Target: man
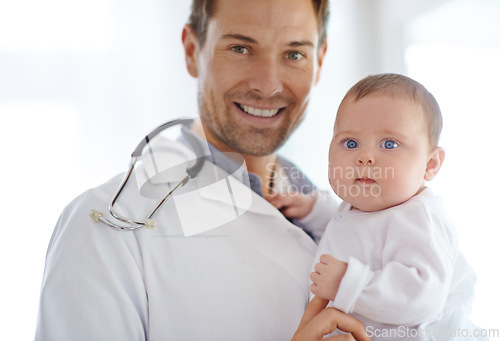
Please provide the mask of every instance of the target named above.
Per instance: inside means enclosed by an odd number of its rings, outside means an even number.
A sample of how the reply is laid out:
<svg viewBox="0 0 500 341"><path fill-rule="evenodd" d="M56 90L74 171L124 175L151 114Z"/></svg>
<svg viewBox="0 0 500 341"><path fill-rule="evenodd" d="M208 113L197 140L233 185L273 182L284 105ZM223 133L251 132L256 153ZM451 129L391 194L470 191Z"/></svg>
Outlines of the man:
<svg viewBox="0 0 500 341"><path fill-rule="evenodd" d="M184 238L172 233L180 225L172 219L175 205L167 202L156 219L169 227L165 230L139 230L135 232L118 232L90 221L87 214L92 208L105 209L119 183L119 177L78 197L62 213L49 245L42 289L36 340L290 340L298 325L308 300L308 275L315 247L310 236L287 220L261 197L277 184L291 184L298 181L309 192L313 185L292 165L275 153L303 119L311 89L317 81L326 50L325 27L328 8L326 1L298 0L232 0L202 1L194 0L190 22L183 30L182 39L189 73L198 79L199 107L200 119L191 126L194 134L206 137L212 151L240 153L243 157L249 173L252 199L251 208L236 219L195 237ZM139 198L127 198L123 206L139 212L143 207ZM311 336L311 327L304 327L305 319L296 340ZM298 180L284 176L282 169L300 174ZM201 205L192 204L192 213L201 215ZM309 234L316 237L321 233L310 229ZM223 160L216 165L224 169L227 163Z"/></svg>
<svg viewBox="0 0 500 341"><path fill-rule="evenodd" d="M249 171L258 175L261 180L269 179L269 165L276 162L275 150L282 145L303 119L311 88L319 79L319 73L326 50L325 29L327 9L327 1L260 1L225 1L210 5L212 1L195 1L191 18L192 24L185 27L183 33L183 41L186 54L186 62L189 73L198 79L201 124L195 125L194 130L199 132L203 127L208 141L221 151L233 151L243 154ZM209 12L214 13L209 21L197 12ZM269 184L263 183L262 187L264 194Z"/></svg>

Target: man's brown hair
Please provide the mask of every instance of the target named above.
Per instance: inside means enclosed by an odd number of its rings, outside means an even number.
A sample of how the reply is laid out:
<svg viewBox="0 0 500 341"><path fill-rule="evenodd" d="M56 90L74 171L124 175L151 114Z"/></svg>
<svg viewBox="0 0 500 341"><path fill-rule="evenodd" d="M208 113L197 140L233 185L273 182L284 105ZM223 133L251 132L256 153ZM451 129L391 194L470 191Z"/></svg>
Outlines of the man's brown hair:
<svg viewBox="0 0 500 341"><path fill-rule="evenodd" d="M191 8L191 14L189 18L189 24L191 25L199 40L200 46L203 46L206 38L206 32L209 20L214 15L216 8L216 0L193 0ZM312 0L316 14L318 25L318 31L319 35L318 48L326 41L326 35L329 12L329 0Z"/></svg>

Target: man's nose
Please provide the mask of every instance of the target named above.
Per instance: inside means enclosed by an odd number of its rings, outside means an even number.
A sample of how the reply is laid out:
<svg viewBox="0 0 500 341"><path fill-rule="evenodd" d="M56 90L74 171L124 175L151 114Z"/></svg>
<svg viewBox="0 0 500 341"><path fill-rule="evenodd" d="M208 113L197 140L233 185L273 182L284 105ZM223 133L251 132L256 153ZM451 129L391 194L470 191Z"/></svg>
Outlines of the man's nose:
<svg viewBox="0 0 500 341"><path fill-rule="evenodd" d="M261 58L254 63L253 73L249 77L249 86L252 90L256 91L265 97L269 97L282 92L283 90L283 84L279 67L279 63L271 58Z"/></svg>

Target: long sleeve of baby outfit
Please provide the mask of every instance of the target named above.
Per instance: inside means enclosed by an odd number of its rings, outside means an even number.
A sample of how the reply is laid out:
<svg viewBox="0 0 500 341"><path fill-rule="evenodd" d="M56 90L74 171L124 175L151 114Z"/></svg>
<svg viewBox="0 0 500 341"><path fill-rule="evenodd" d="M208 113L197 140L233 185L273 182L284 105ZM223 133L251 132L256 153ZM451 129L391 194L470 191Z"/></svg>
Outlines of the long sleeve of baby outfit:
<svg viewBox="0 0 500 341"><path fill-rule="evenodd" d="M418 196L403 204L380 212L349 212L329 225L327 235L319 249L326 249L324 243L331 244L326 247L333 256L348 263L347 271L340 284L333 306L348 313L358 313L375 322L406 326L415 326L426 322L440 319L446 302L453 275L457 249L455 234L447 218L442 214L439 198L432 196Z"/></svg>

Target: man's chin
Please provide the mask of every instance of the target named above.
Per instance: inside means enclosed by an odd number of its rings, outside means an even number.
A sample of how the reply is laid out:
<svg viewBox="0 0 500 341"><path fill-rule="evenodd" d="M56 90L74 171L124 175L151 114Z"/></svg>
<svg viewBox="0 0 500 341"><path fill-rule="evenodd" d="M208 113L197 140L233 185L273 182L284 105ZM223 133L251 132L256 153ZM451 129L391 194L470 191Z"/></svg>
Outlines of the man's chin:
<svg viewBox="0 0 500 341"><path fill-rule="evenodd" d="M200 116L208 143L209 142L221 151L231 151L246 155L257 156L265 156L274 153L280 147L281 147L288 137L282 129L258 128L250 126L243 126L237 122L221 122L217 124L210 116Z"/></svg>
<svg viewBox="0 0 500 341"><path fill-rule="evenodd" d="M273 153L281 147L285 140L284 138L278 138L270 139L267 135L267 138L259 134L253 134L247 133L245 134L239 134L233 135L229 138L226 138L226 143L230 148L236 152L247 155L256 156L265 156Z"/></svg>
<svg viewBox="0 0 500 341"><path fill-rule="evenodd" d="M267 144L268 145L257 144L259 145L250 144L252 145L245 145L237 144L239 145L235 145L230 148L237 152L246 155L255 156L259 157L264 156L271 154L277 150L278 149L280 145L276 146Z"/></svg>

